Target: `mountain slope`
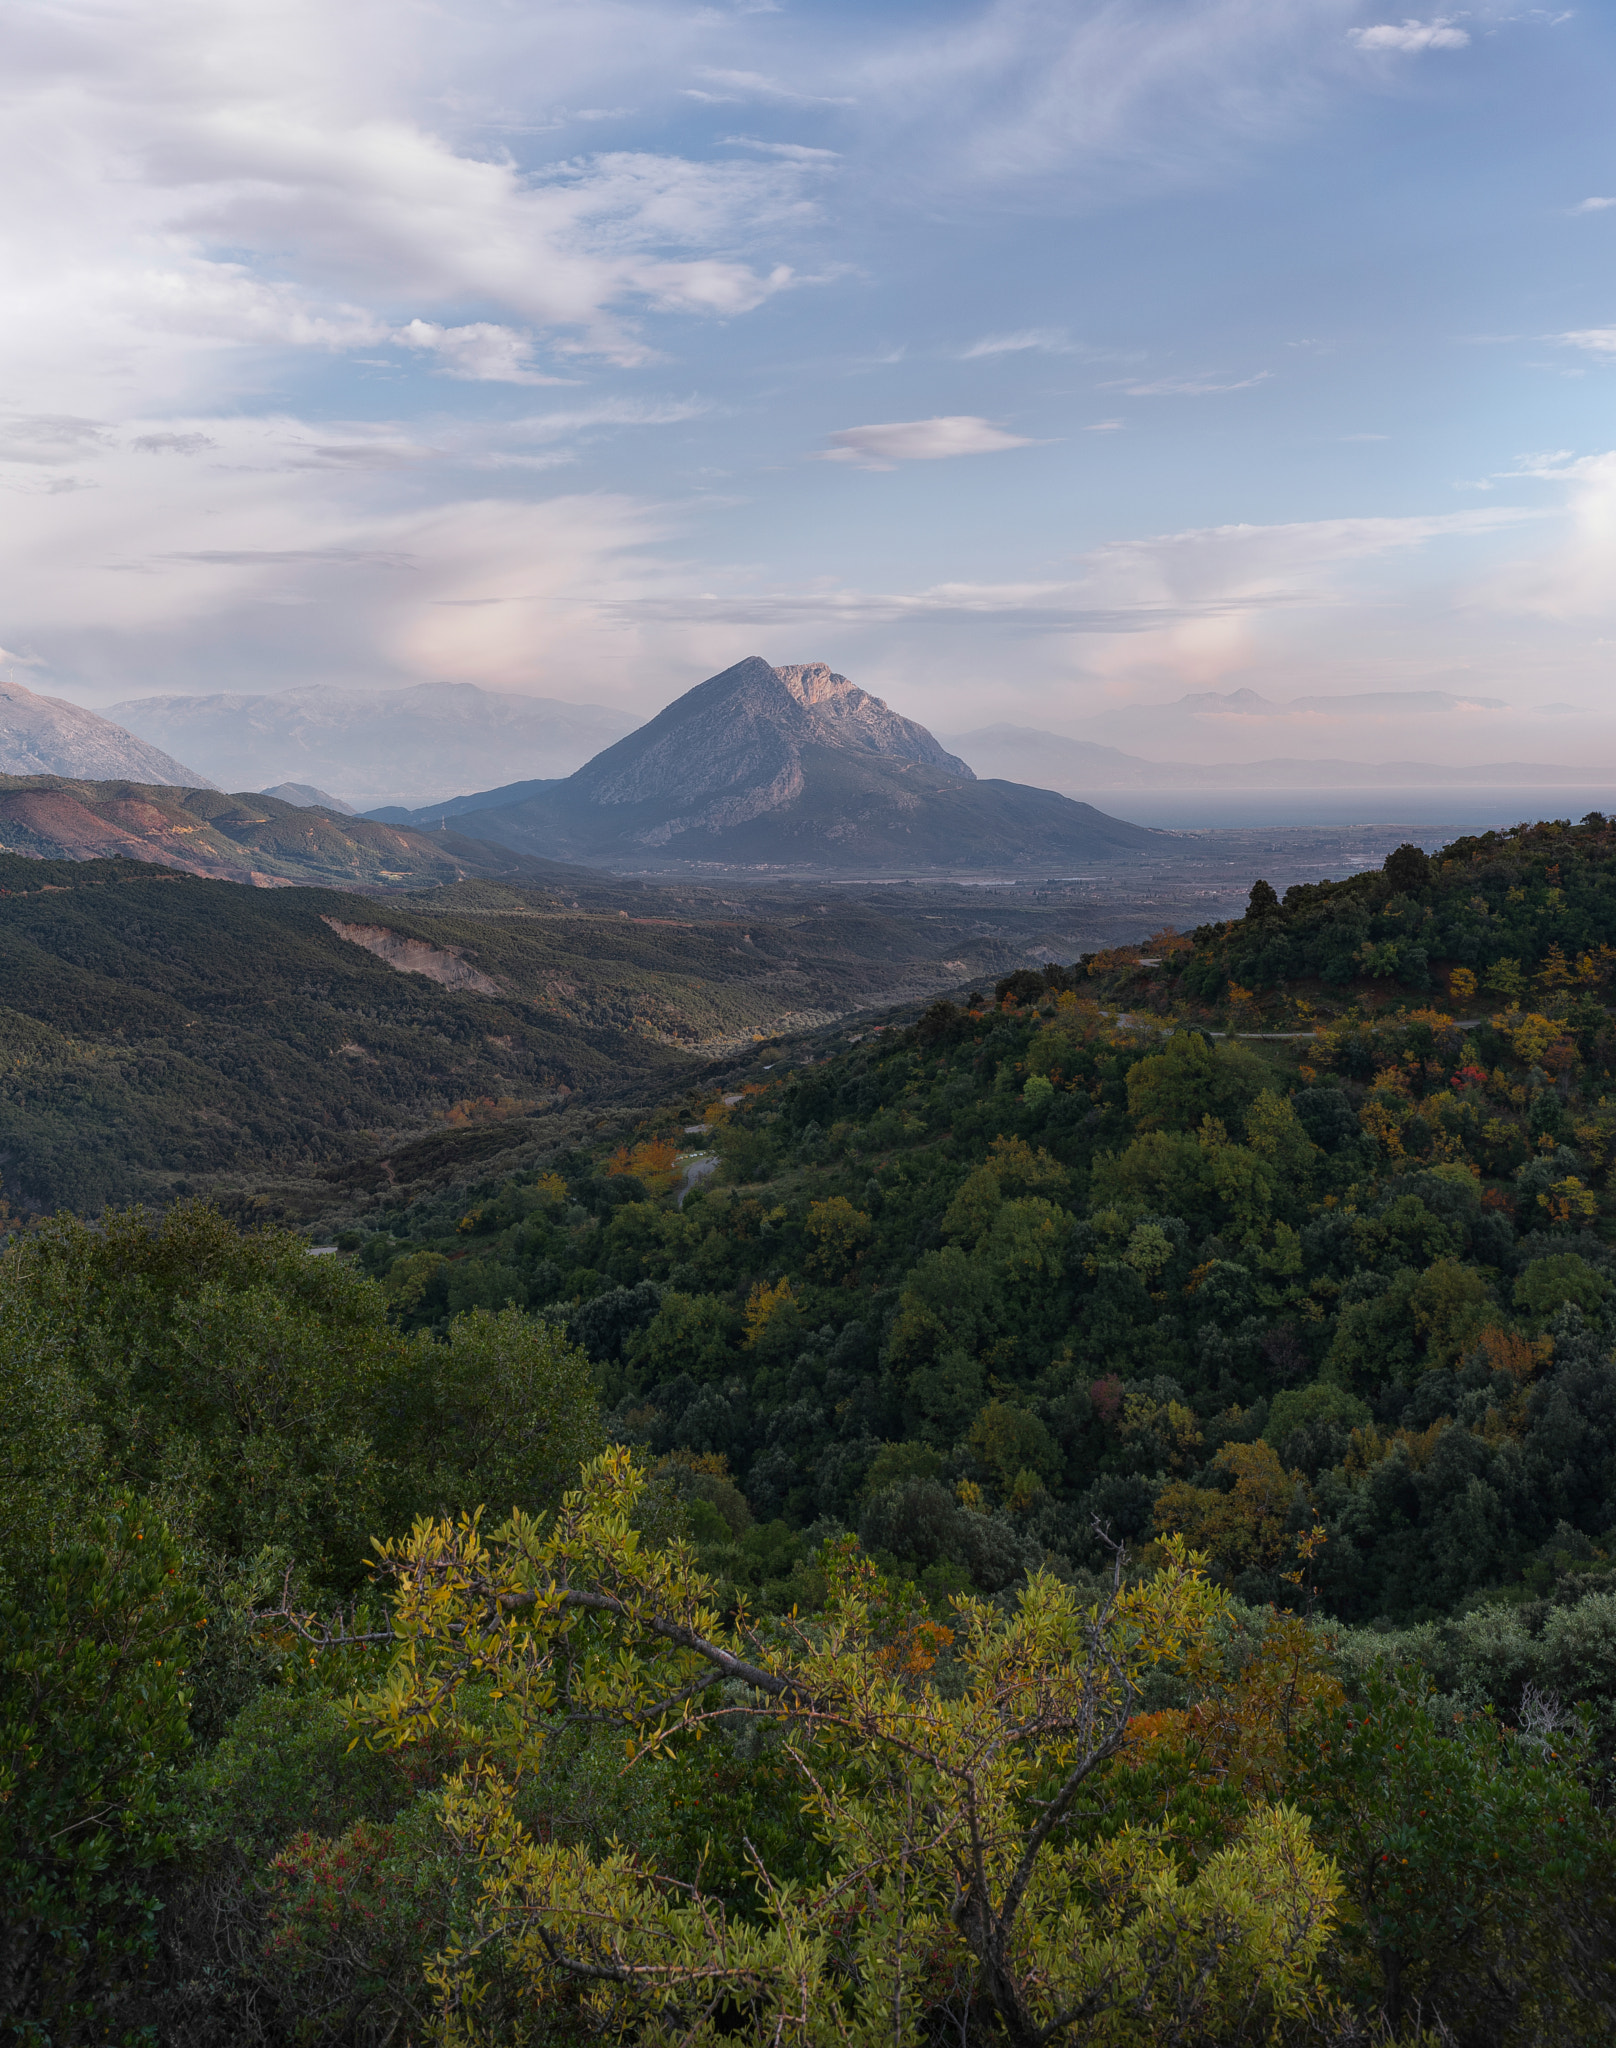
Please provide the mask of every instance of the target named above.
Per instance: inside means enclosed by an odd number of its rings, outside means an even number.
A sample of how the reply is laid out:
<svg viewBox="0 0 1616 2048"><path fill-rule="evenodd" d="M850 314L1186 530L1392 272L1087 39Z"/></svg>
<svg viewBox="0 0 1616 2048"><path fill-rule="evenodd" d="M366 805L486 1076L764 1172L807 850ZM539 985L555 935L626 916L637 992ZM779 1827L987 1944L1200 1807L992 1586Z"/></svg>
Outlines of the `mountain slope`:
<svg viewBox="0 0 1616 2048"><path fill-rule="evenodd" d="M0 680L0 774L11 776L51 775L90 779L128 779L145 783L211 787L204 778L178 760L106 718L60 699L37 694L14 682Z"/></svg>
<svg viewBox="0 0 1616 2048"><path fill-rule="evenodd" d="M456 807L460 830L527 853L638 868L701 865L772 867L911 866L929 868L1040 865L1122 857L1156 845L1157 835L1045 790L976 781L970 768L922 728L820 664L775 668L753 656L700 684L565 780L524 791L498 790ZM442 812L428 808L413 815L417 824L437 823Z"/></svg>
<svg viewBox="0 0 1616 2048"><path fill-rule="evenodd" d="M631 718L607 708L485 690L471 684L433 683L392 690L366 691L307 686L273 694L152 697L125 701L111 708L135 732L182 752L225 786L262 787L287 782L339 789L365 807L423 803L432 794L511 780L514 774L552 778L567 775L631 727Z"/></svg>
<svg viewBox="0 0 1616 2048"><path fill-rule="evenodd" d="M354 806L311 785L287 782L263 788L260 794L291 805L295 808L312 808L343 816L358 816Z"/></svg>
<svg viewBox="0 0 1616 2048"><path fill-rule="evenodd" d="M120 781L97 782L51 777L14 778L0 776L0 851L48 860L89 861L120 857L174 868L205 878L271 887L300 883L384 891L439 886L471 878L524 874L538 880L542 871L530 860L454 834L423 832L288 804L266 794L240 795Z"/></svg>
<svg viewBox="0 0 1616 2048"><path fill-rule="evenodd" d="M884 890L823 905L811 894L760 890L738 903L696 884L670 889L552 867L546 883L479 881L381 900L328 888L235 889L134 860L41 861L0 854L0 1197L25 1210L213 1192L248 1219L374 1207L399 1189L481 1177L485 1160L577 1140L598 1117L648 1087L681 1086L709 1060L751 1050L759 1038L818 1026L869 1004L928 997L1027 963L1029 944L1057 928L1025 906L987 924L979 902L931 905L944 915L918 918Z"/></svg>

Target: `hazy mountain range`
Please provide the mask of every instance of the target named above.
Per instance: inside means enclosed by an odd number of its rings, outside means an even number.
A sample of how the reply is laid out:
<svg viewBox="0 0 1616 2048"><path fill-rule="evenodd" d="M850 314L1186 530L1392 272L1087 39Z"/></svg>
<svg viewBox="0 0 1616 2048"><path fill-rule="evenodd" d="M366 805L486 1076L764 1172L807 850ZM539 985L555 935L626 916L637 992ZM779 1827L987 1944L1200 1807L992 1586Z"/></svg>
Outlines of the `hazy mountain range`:
<svg viewBox="0 0 1616 2048"><path fill-rule="evenodd" d="M1585 780L1616 767L1616 716L1561 703L1527 707L1459 688L1313 693L1281 698L1243 689L1193 691L1168 701L1115 703L1087 715L1073 716L1063 708L1056 744L1091 743L1142 757L1160 771L1222 764L1250 769L1272 760L1398 764L1439 788L1456 768L1548 762L1542 774L1573 773Z"/></svg>
<svg viewBox="0 0 1616 2048"><path fill-rule="evenodd" d="M488 691L470 684L444 682L386 691L365 691L310 685L272 694L146 697L110 705L109 714L142 738L177 753L224 787L255 788L290 783L334 790L359 807L424 803L428 798L510 780L513 774L563 778L634 726L634 718L613 709Z"/></svg>
<svg viewBox="0 0 1616 2048"><path fill-rule="evenodd" d="M544 857L635 868L706 865L771 868L896 866L928 869L1086 862L1137 854L1157 843L1157 835L1048 790L983 779L925 730L822 664L775 667L752 656L691 689L639 729L563 780L531 782L404 814L426 828L453 814L461 832Z"/></svg>
<svg viewBox="0 0 1616 2048"><path fill-rule="evenodd" d="M0 776L58 775L94 779L126 779L143 783L214 787L211 783L178 760L106 718L65 701L34 693L16 682L0 681Z"/></svg>
<svg viewBox="0 0 1616 2048"><path fill-rule="evenodd" d="M1367 790L1468 788L1579 787L1590 779L1590 769L1519 761L1456 766L1425 761L1372 761L1292 755L1228 762L1202 762L1150 759L1105 744L1012 724L995 724L950 737L947 743L972 761L978 773L1031 783L1073 794L1109 790L1330 788Z"/></svg>

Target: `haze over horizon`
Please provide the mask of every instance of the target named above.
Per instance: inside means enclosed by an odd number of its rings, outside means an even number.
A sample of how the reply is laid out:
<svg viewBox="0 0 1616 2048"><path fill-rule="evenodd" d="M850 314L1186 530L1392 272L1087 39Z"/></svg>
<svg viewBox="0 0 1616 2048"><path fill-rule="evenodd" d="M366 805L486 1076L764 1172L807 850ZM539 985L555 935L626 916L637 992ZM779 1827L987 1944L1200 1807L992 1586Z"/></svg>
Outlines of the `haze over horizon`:
<svg viewBox="0 0 1616 2048"><path fill-rule="evenodd" d="M654 0L461 8L39 1L0 23L8 79L5 375L0 524L11 572L0 616L0 675L97 710L146 696L463 682L643 717L751 652L777 663L824 661L944 736L1010 723L1179 761L1338 757L1615 768L1616 156L1608 136L1616 25L1607 11L1482 8L1412 20L1344 0L1272 0L683 7Z"/></svg>

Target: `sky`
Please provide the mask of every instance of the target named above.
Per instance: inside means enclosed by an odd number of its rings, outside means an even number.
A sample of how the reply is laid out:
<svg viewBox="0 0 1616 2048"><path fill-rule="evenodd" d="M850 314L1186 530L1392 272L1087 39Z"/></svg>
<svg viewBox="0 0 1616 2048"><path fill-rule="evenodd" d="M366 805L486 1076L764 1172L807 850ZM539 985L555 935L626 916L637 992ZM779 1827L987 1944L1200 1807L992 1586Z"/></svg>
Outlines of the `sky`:
<svg viewBox="0 0 1616 2048"><path fill-rule="evenodd" d="M754 652L776 663L824 660L945 734L1007 721L1180 758L1368 747L1385 757L1616 763L1616 8L1484 7L1414 18L1343 0L757 0L699 6L652 0L97 0L14 0L1 16L0 674L94 708L134 696L451 680L649 714L704 676ZM1155 714L1185 694L1246 690L1277 702L1243 723ZM1389 693L1367 721L1288 712L1292 698Z"/></svg>

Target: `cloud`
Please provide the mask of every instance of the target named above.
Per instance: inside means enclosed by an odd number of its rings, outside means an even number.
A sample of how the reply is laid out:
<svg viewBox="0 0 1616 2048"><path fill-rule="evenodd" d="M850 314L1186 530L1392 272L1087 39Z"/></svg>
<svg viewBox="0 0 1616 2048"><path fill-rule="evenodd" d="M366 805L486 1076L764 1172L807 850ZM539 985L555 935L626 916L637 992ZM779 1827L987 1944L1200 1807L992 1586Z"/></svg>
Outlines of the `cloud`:
<svg viewBox="0 0 1616 2048"><path fill-rule="evenodd" d="M1248 389L1272 379L1273 373L1265 369L1243 379L1219 382L1208 377L1167 378L1144 383L1114 382L1103 388L1121 390L1127 395L1137 397L1166 396L1198 396L1222 394Z"/></svg>
<svg viewBox="0 0 1616 2048"><path fill-rule="evenodd" d="M492 323L474 323L447 328L416 318L395 332L394 339L402 346L437 354L447 375L463 380L535 385L564 383L570 381L542 373L531 364L532 338L511 328Z"/></svg>
<svg viewBox="0 0 1616 2048"><path fill-rule="evenodd" d="M726 146L745 147L795 163L810 164L817 163L826 164L840 160L842 153L831 149L798 144L763 140L739 135L729 135L718 139Z"/></svg>
<svg viewBox="0 0 1616 2048"><path fill-rule="evenodd" d="M732 318L809 279L787 245L815 220L811 191L826 166L805 145L758 150L755 161L709 161L646 148L519 163L488 134L539 132L480 86L533 91L530 39L541 41L546 98L604 114L633 102L600 86L659 84L714 32L649 0L600 0L565 33L553 19L518 28L504 10L473 0L449 22L417 10L405 25L373 0L356 0L339 27L311 0L286 0L274 22L235 0L208 11L205 33L187 0L133 0L117 8L24 10L6 41L7 121L0 135L0 176L10 200L0 238L9 314L0 338L0 386L44 413L101 409L110 383L129 410L162 410L263 389L266 350L371 353L400 334L449 376L473 382L534 382L536 336L632 364L657 354L633 323L649 317ZM415 81L440 81L430 101Z"/></svg>
<svg viewBox="0 0 1616 2048"><path fill-rule="evenodd" d="M1149 8L1050 0L989 0L965 10L924 11L843 70L846 83L879 126L892 175L925 195L956 187L1035 186L1048 204L1068 213L1141 192L1190 187L1202 191L1241 170L1256 149L1307 130L1332 98L1341 67L1338 6L1304 7L1291 0L1157 0Z"/></svg>
<svg viewBox="0 0 1616 2048"><path fill-rule="evenodd" d="M923 420L864 425L834 432L827 437L832 445L814 459L853 464L869 469L887 470L903 461L930 460L987 453L1033 445L1027 437L1017 436L977 416L944 416Z"/></svg>
<svg viewBox="0 0 1616 2048"><path fill-rule="evenodd" d="M780 101L797 104L842 107L851 107L856 103L853 99L807 93L783 85L768 76L750 70L734 70L700 67L698 75L743 97ZM692 92L693 97L704 98L710 95Z"/></svg>
<svg viewBox="0 0 1616 2048"><path fill-rule="evenodd" d="M1616 538L1616 452L1577 457L1561 452L1528 459L1520 473L1567 486L1567 519L1552 549L1510 566L1475 592L1476 602L1495 612L1520 614L1542 622L1616 620L1616 586L1609 571Z"/></svg>
<svg viewBox="0 0 1616 2048"><path fill-rule="evenodd" d="M1567 345L1600 355L1616 355L1616 327L1572 331L1552 337Z"/></svg>
<svg viewBox="0 0 1616 2048"><path fill-rule="evenodd" d="M70 415L21 414L0 418L0 461L50 466L73 462L92 450L109 445L111 438L105 425L99 421Z"/></svg>
<svg viewBox="0 0 1616 2048"><path fill-rule="evenodd" d="M145 453L170 453L184 455L195 455L217 447L219 443L210 435L199 432L180 433L158 432L137 436L130 444L135 450Z"/></svg>
<svg viewBox="0 0 1616 2048"><path fill-rule="evenodd" d="M1616 196L1590 196L1570 210L1575 214L1587 214L1599 212L1616 207Z"/></svg>
<svg viewBox="0 0 1616 2048"><path fill-rule="evenodd" d="M1079 575L1059 581L1004 583L943 582L912 592L871 592L840 588L665 596L631 601L637 613L668 619L706 618L734 625L975 623L1024 630L1105 636L1150 634L1171 626L1243 619L1259 614L1340 607L1342 579L1364 564L1414 554L1440 539L1476 540L1544 518L1533 508L1497 507L1479 511L1202 528L1105 545L1084 556Z"/></svg>
<svg viewBox="0 0 1616 2048"><path fill-rule="evenodd" d="M1063 329L1031 328L1008 334L986 337L962 351L961 360L972 360L1006 354L1034 351L1050 353L1076 353Z"/></svg>
<svg viewBox="0 0 1616 2048"><path fill-rule="evenodd" d="M1426 22L1407 18L1399 25L1383 24L1351 30L1351 40L1362 50L1374 52L1416 53L1431 49L1458 49L1468 46L1471 39L1468 31L1454 25L1453 17L1439 17Z"/></svg>

